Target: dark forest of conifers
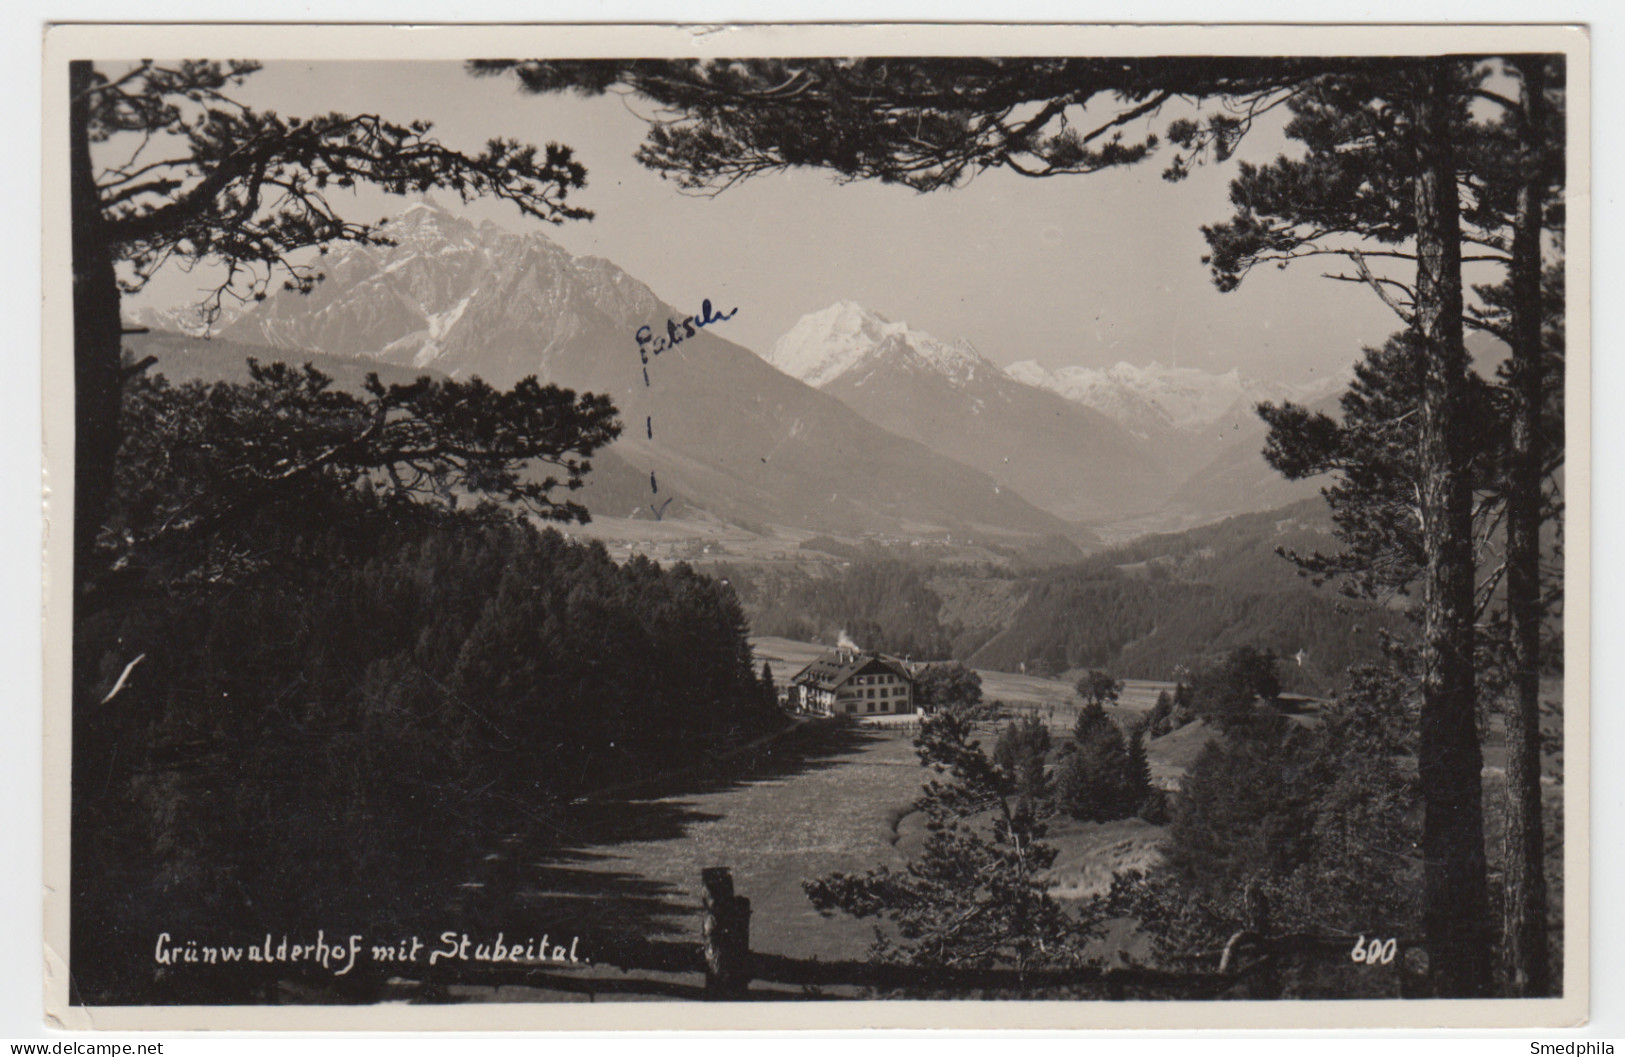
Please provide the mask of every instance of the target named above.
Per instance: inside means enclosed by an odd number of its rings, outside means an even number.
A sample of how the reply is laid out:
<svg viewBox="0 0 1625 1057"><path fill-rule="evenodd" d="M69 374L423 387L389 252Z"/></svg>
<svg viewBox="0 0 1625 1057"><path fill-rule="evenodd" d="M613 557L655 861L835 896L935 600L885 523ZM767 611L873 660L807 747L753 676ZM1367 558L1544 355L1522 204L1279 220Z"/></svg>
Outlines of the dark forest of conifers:
<svg viewBox="0 0 1625 1057"><path fill-rule="evenodd" d="M782 722L752 672L744 622L730 589L681 565L668 570L642 559L613 564L599 545L572 542L492 510L459 512L337 487L308 489L296 504L271 504L233 530L228 550L243 559L227 573L202 568L105 599L82 625L75 650L76 676L86 702L75 719L73 832L76 998L88 1002L153 1001L150 961L129 956L161 934L206 934L237 943L309 928L385 934L450 903L486 850L518 829L536 829L559 804L597 787L679 767ZM220 1001L244 982L227 976L205 984L225 993L176 993L167 1000ZM140 657L139 674L100 705L126 665Z"/></svg>

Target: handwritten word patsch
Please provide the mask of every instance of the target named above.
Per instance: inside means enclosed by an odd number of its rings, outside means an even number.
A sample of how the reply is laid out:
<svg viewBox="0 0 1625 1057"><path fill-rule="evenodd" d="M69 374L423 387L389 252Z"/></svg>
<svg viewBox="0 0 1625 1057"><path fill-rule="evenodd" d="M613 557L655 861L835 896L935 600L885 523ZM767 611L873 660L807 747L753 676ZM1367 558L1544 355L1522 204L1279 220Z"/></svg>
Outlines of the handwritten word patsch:
<svg viewBox="0 0 1625 1057"><path fill-rule="evenodd" d="M666 335L658 338L647 323L637 329L635 337L642 362L647 366L649 354L657 355L697 335L699 329L713 324L730 320L740 311L737 307L726 313L714 312L710 299L705 299L701 311L697 316L688 316L680 320L666 320Z"/></svg>
<svg viewBox="0 0 1625 1057"><path fill-rule="evenodd" d="M643 378L646 386L652 386L648 367L651 355L657 355L695 336L701 328L733 318L739 311L738 307L724 313L715 312L709 299L704 299L699 315L685 317L680 321L669 318L666 322L666 335L658 338L650 325L640 326L634 335L642 367ZM657 505L651 502L650 509L657 520L662 520L666 507L672 502L669 498ZM656 496L659 492L658 481L655 472L650 470L651 493ZM654 440L652 415L646 418L647 439Z"/></svg>

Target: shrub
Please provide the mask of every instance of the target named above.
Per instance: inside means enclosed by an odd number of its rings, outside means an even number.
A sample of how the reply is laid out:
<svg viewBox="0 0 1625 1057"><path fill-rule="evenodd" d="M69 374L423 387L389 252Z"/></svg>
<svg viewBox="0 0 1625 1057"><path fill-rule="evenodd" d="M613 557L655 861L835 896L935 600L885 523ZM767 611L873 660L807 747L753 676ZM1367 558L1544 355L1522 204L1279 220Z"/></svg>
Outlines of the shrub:
<svg viewBox="0 0 1625 1057"><path fill-rule="evenodd" d="M928 836L922 852L902 870L881 867L859 874L836 873L803 882L803 889L819 913L843 912L858 918L884 918L893 928L877 932L873 960L923 966L1043 968L1080 965L1099 918L1087 913L1082 917L1050 896L1047 872L1057 854L1044 840L1045 828L1039 806L1019 799L1012 776L990 761L970 735L973 727L962 716L949 712L926 718L915 743L922 764L934 772L917 806L926 816Z"/></svg>
<svg viewBox="0 0 1625 1057"><path fill-rule="evenodd" d="M1076 683L1076 691L1082 700L1097 705L1108 705L1117 703L1123 687L1123 682L1100 670L1090 670Z"/></svg>
<svg viewBox="0 0 1625 1057"><path fill-rule="evenodd" d="M1160 693L1147 721L1148 736L1153 738L1164 735L1172 730L1173 697L1165 690Z"/></svg>
<svg viewBox="0 0 1625 1057"><path fill-rule="evenodd" d="M1126 817L1134 813L1145 794L1133 775L1134 767L1128 744L1120 728L1107 716L1100 704L1090 704L1081 711L1073 734L1073 750L1058 763L1055 784L1057 800L1060 807L1076 818L1100 822Z"/></svg>
<svg viewBox="0 0 1625 1057"><path fill-rule="evenodd" d="M1153 788L1142 802L1136 814L1141 820L1154 825L1166 825L1171 819L1168 795L1162 790Z"/></svg>
<svg viewBox="0 0 1625 1057"><path fill-rule="evenodd" d="M915 677L917 701L929 709L943 710L952 709L975 709L982 703L982 688L980 676L961 662L952 661L925 665Z"/></svg>
<svg viewBox="0 0 1625 1057"><path fill-rule="evenodd" d="M1046 761L1051 747L1051 739L1047 725L1036 715L1030 715L1007 726L996 743L992 759L1013 781L1016 794L1028 800L1043 800L1049 797L1049 785L1045 772Z"/></svg>

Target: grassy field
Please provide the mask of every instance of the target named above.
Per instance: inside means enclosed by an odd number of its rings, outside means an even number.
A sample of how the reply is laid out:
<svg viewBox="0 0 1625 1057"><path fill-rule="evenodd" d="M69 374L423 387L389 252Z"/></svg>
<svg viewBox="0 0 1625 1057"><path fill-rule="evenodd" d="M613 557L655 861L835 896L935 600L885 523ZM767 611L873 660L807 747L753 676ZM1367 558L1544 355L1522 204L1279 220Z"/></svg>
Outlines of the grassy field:
<svg viewBox="0 0 1625 1057"><path fill-rule="evenodd" d="M611 950L629 935L640 940L697 942L700 938L700 869L717 864L731 867L738 892L752 900L751 949L798 958L862 959L873 941L872 925L840 915L821 918L804 896L802 881L834 871L857 872L882 865L900 866L919 851L925 837L923 815L910 810L925 777L908 736L867 729L847 733L848 740L794 762L787 757L762 766L757 773L701 791L593 804L573 821L563 849L530 867L530 887L525 897L535 928L582 936L583 949ZM1051 875L1057 897L1084 899L1104 891L1114 871L1151 865L1162 830L1133 819L1101 825L1057 817L1049 840L1060 853Z"/></svg>
<svg viewBox="0 0 1625 1057"><path fill-rule="evenodd" d="M835 871L856 872L883 865L899 866L917 852L924 838L923 818L910 810L928 773L919 765L909 734L811 725L774 744L748 771L726 777L675 781L671 792L642 788L611 799L575 806L572 818L552 839L553 850L528 866L525 900L535 927L582 934L582 943L609 946L629 936L654 941L699 940L700 869L720 865L732 868L737 892L753 900L752 949L799 958L863 958L873 937L871 925L843 917L821 918L804 896L802 881ZM1100 826L1057 818L1051 832L1060 856L1053 872L1057 896L1085 898L1103 889L1113 870L1149 865L1161 829L1133 820ZM986 671L985 693L1051 714L1058 738L1069 733L1077 707L1067 683ZM823 651L818 645L775 639L754 639L757 661L768 660L782 681ZM1150 707L1156 689L1136 686L1129 711ZM1179 769L1152 750L1153 773L1160 778Z"/></svg>
<svg viewBox="0 0 1625 1057"><path fill-rule="evenodd" d="M1051 822L1049 842L1057 848L1058 858L1052 873L1055 894L1062 898L1088 898L1105 890L1114 871L1147 868L1161 859L1156 849L1165 830L1133 818L1105 824L1079 822L1062 816ZM1036 714L1045 720L1057 745L1069 738L1081 706L1071 681L987 670L980 670L984 699L1004 701L1008 715ZM1147 748L1154 783L1162 787L1175 787L1213 733L1201 720L1167 736L1149 742ZM824 646L779 638L759 637L751 640L758 660L769 659L779 682L787 682L794 673L824 652ZM1117 706L1106 710L1120 722L1132 722L1150 711L1160 692L1172 689L1172 684L1141 680L1127 680ZM901 819L899 847L905 857L914 854L923 837L918 814ZM990 747L995 735L990 731L982 740Z"/></svg>
<svg viewBox="0 0 1625 1057"><path fill-rule="evenodd" d="M1087 899L1108 892L1114 873L1136 870L1146 871L1163 861L1158 847L1166 830L1133 817L1105 823L1082 822L1063 815L1051 819L1047 840L1057 851L1057 859L1050 872L1051 894L1060 899Z"/></svg>
<svg viewBox="0 0 1625 1057"><path fill-rule="evenodd" d="M857 872L883 865L900 866L919 851L926 835L923 816L911 809L927 773L918 763L910 736L881 730L818 723L795 728L745 773L709 779L682 778L675 789L575 805L571 819L551 835L549 851L525 864L517 912L501 920L508 934L580 937L581 954L595 963L569 967L567 986L548 986L531 977L488 970L489 984L473 976L440 989L447 1000L469 1002L528 1002L645 1000L651 997L700 998L701 977L694 971L650 969L637 945L697 944L701 939L701 868L719 865L731 867L737 892L751 899L750 949L800 959L863 960L875 935L871 924L840 915L821 917L801 890L802 881L835 871ZM1098 826L1057 819L1055 842L1061 854L1053 872L1058 896L1091 896L1116 865L1140 865L1157 831L1137 821ZM1103 953L1135 945L1130 929L1100 940ZM805 998L798 986L758 982L752 990ZM408 1001L421 982L397 981L398 997ZM831 986L829 997L862 997L852 988ZM631 975L616 966L638 966Z"/></svg>
<svg viewBox="0 0 1625 1057"><path fill-rule="evenodd" d="M595 939L610 945L627 929L646 939L699 940L700 869L711 866L730 866L738 893L753 900L752 949L796 957L850 958L864 955L873 934L867 925L843 918L821 919L801 891L802 880L833 871L859 871L886 863L899 864L896 823L919 793L923 777L909 738L880 731L848 731L820 743L803 742L783 749L748 774L695 791L623 799L583 806L558 854L535 866L531 901L536 910L572 915L603 934ZM568 903L570 892L585 893L598 906ZM623 900L623 914L610 905Z"/></svg>
<svg viewBox="0 0 1625 1057"><path fill-rule="evenodd" d="M728 774L674 779L669 790L643 788L576 806L571 820L550 837L548 853L527 865L524 898L530 926L582 937L583 949L613 948L619 939L694 943L700 939L700 870L709 866L730 866L738 893L752 900L751 949L795 958L862 959L874 937L871 925L842 916L821 917L804 897L802 881L832 872L859 872L882 865L901 866L919 852L926 835L922 814L911 810L925 778L908 733L825 724L803 724L765 748L746 769ZM1056 897L1077 901L1103 893L1117 871L1148 868L1158 862L1165 829L1132 818L1098 825L1059 816L1051 819L1048 840L1059 853L1049 879ZM984 671L984 692L1048 717L1058 740L1068 736L1079 705L1063 681ZM1213 734L1200 720L1147 745L1154 781L1174 786ZM756 639L757 661L769 660L781 682L820 653L821 646L780 639ZM1503 754L1496 729L1487 740L1485 773L1491 855L1498 855ZM1131 683L1117 712L1137 713L1149 708L1161 686ZM1561 767L1548 759L1549 825L1560 835ZM1100 942L1103 952L1140 943L1124 922ZM1561 916L1561 866L1553 879L1554 911ZM990 747L997 728L991 725L980 737Z"/></svg>

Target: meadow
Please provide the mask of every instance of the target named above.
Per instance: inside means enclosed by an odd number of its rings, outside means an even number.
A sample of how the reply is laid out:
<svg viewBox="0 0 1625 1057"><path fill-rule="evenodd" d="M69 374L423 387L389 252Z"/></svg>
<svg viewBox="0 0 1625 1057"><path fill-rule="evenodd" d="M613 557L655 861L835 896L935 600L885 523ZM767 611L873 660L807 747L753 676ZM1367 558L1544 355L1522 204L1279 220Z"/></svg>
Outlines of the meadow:
<svg viewBox="0 0 1625 1057"><path fill-rule="evenodd" d="M528 865L520 901L535 927L581 935L582 949L612 953L627 943L695 944L701 940L701 868L730 866L737 892L752 900L751 950L795 959L862 960L876 935L872 923L817 913L804 895L802 881L830 873L903 866L924 844L924 818L911 808L929 774L917 761L910 730L895 727L804 722L762 746L751 758L716 774L686 774L573 806L568 822L553 834L550 850ZM1133 818L1097 824L1055 815L1046 838L1058 853L1050 874L1051 892L1063 901L1084 900L1105 892L1115 872L1150 868L1159 862L1166 828ZM1005 701L1008 715L1030 710L1046 719L1057 742L1069 736L1080 703L1065 681L983 671L985 695ZM1174 788L1214 732L1200 720L1147 744L1155 784ZM814 644L762 637L751 641L757 662L769 661L781 683L822 650ZM1487 747L1486 793L1492 831L1498 830L1501 751L1498 729L1492 729ZM1149 709L1165 684L1131 681L1114 713L1126 720ZM1118 921L1095 943L1104 957L1121 948L1140 958L1145 944L1130 922ZM541 1000L559 995L469 984L455 988L465 1000ZM1560 828L1561 766L1549 758L1550 824ZM670 986L693 986L692 974L669 973ZM980 736L989 748L1001 723L989 723ZM594 967L583 974L613 979L619 971ZM1561 869L1555 870L1554 905L1561 906Z"/></svg>
<svg viewBox="0 0 1625 1057"><path fill-rule="evenodd" d="M533 865L526 899L534 919L574 920L599 933L592 942L614 946L629 929L643 938L691 942L700 939L700 869L709 866L729 866L738 892L752 900L751 949L798 958L853 959L864 957L874 936L870 924L839 916L821 918L802 893L802 881L825 874L904 865L925 837L921 817L911 809L928 774L917 759L910 732L881 727L829 728L820 733L798 729L767 748L738 774L672 781L670 789L648 788L576 806L551 855ZM1053 872L1057 896L1081 899L1104 889L1114 870L1150 865L1163 829L1133 819L1102 825L1057 818L1052 839L1060 854ZM1057 739L1068 736L1078 708L1071 686L1061 681L982 671L985 695L1006 701L1014 712L1035 708L1051 722ZM751 641L758 661L767 660L782 682L823 650L814 644L764 638ZM1119 714L1148 710L1161 686L1147 683L1128 686ZM1151 763L1157 780L1175 781L1183 766L1153 750ZM1196 738L1160 739L1187 758ZM990 748L997 729L991 724L981 739ZM613 913L608 904L625 897L625 912Z"/></svg>

